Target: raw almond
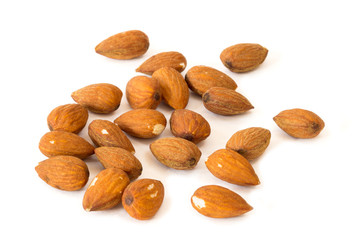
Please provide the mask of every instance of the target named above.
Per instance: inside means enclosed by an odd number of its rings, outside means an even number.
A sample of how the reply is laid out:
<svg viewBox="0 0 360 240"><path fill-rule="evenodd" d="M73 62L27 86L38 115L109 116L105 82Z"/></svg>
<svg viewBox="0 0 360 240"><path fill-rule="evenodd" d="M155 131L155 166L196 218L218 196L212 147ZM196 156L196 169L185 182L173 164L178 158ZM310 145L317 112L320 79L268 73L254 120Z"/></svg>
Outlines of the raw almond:
<svg viewBox="0 0 360 240"><path fill-rule="evenodd" d="M160 208L162 204L164 197L164 188L163 184L159 181L154 179L141 179L133 182L128 185L123 194L122 199L122 204L124 208L130 216L136 219L141 220L146 220L154 217Z"/></svg>
<svg viewBox="0 0 360 240"><path fill-rule="evenodd" d="M269 130L259 127L252 127L238 131L231 136L226 145L226 148L233 150L237 152L243 156L248 160L252 160L257 158L262 155L270 143L271 133Z"/></svg>
<svg viewBox="0 0 360 240"><path fill-rule="evenodd" d="M186 67L187 63L186 58L180 53L175 51L171 51L169 52L164 52L154 55L148 59L143 63L136 69L136 72L140 72L146 74L151 75L157 70L163 67L169 67L173 68L179 72L182 72Z"/></svg>
<svg viewBox="0 0 360 240"><path fill-rule="evenodd" d="M148 109L156 109L158 105L159 105L161 101L161 97L160 86L157 80L153 78L145 76L136 76L128 81L126 88L126 97L129 104L133 109L145 108Z"/></svg>
<svg viewBox="0 0 360 240"><path fill-rule="evenodd" d="M226 188L220 186L214 185L208 185L199 188L195 191L191 198L191 203L194 209L204 216L215 218L224 218L235 217L243 214L252 210L253 209L241 196L234 192Z"/></svg>
<svg viewBox="0 0 360 240"><path fill-rule="evenodd" d="M185 79L190 89L197 94L201 96L205 92L212 87L223 87L228 88L234 90L238 87L234 80L224 73L216 69L210 67L204 66L195 66L188 70L185 76Z"/></svg>
<svg viewBox="0 0 360 240"><path fill-rule="evenodd" d="M91 111L97 113L110 113L116 110L120 105L121 99L123 94L121 90L117 87L111 84L105 83L100 83L98 84L94 84L86 86L73 92L71 95L74 101L87 108Z"/></svg>
<svg viewBox="0 0 360 240"><path fill-rule="evenodd" d="M180 170L193 169L197 164L201 156L201 152L197 146L193 143L189 141L182 138L172 137L167 138L162 138L157 140L150 144L150 149L153 154L157 160L166 166L175 169Z"/></svg>
<svg viewBox="0 0 360 240"><path fill-rule="evenodd" d="M226 88L220 87L213 87L208 90L203 94L202 98L204 106L210 111L217 114L224 115L235 115L243 113L250 110L254 108L247 98L242 95L234 90Z"/></svg>
<svg viewBox="0 0 360 240"><path fill-rule="evenodd" d="M89 186L86 191L83 198L83 206L84 210L88 211L93 211L104 210L112 208L116 206L121 202L121 198L124 190L130 182L130 181L127 175L123 170L115 168L109 168L103 170L94 178Z"/></svg>
<svg viewBox="0 0 360 240"><path fill-rule="evenodd" d="M284 110L277 115L273 119L278 126L289 135L296 138L313 138L317 136L321 132L325 125L324 121L316 114L308 110L296 108L294 109Z"/></svg>
<svg viewBox="0 0 360 240"><path fill-rule="evenodd" d="M117 59L130 59L138 57L146 53L149 47L149 40L147 35L141 31L137 30L129 30L131 31L122 32L112 36L106 39L96 46L95 49L96 53L103 55L110 58Z"/></svg>
<svg viewBox="0 0 360 240"><path fill-rule="evenodd" d="M238 44L229 47L223 50L220 56L220 58L225 67L227 67L230 71L235 72L247 72L254 69L260 65L265 59L267 55L268 51L267 49L258 44L246 43Z"/></svg>
<svg viewBox="0 0 360 240"><path fill-rule="evenodd" d="M45 160L41 162L37 165L35 169L41 179L51 186L58 189L69 191L79 190L85 186L88 180L89 176L89 171L87 166L84 161L76 157L70 156L56 156Z"/></svg>
<svg viewBox="0 0 360 240"><path fill-rule="evenodd" d="M226 149L221 149L216 151L208 157L206 162L206 166L213 175L218 178L225 181L233 184L242 185L256 185L261 184L252 166L243 156L236 152L232 150Z"/></svg>
<svg viewBox="0 0 360 240"><path fill-rule="evenodd" d="M73 133L61 131L52 131L42 135L44 136L40 139L39 146L40 151L46 156L51 157L61 155L73 156L82 159L86 158L94 153L94 147L87 141L81 137Z"/></svg>
<svg viewBox="0 0 360 240"><path fill-rule="evenodd" d="M184 79L180 73L174 69L169 67L164 67L155 71L152 76L155 79L159 82L162 96L166 104L175 109L182 109L186 107L188 103L189 99L189 89Z"/></svg>

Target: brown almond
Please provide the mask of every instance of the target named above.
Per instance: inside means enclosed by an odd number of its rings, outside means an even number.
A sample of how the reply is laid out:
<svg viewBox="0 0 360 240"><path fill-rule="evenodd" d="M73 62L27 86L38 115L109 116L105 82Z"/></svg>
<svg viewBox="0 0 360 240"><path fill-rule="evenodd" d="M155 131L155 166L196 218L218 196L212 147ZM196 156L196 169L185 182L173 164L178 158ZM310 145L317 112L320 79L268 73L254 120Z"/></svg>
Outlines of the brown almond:
<svg viewBox="0 0 360 240"><path fill-rule="evenodd" d="M258 44L246 43L238 44L229 47L223 50L220 56L220 58L225 67L227 67L230 71L239 73L240 72L247 72L256 68L264 61L267 55L268 51L267 49Z"/></svg>
<svg viewBox="0 0 360 240"><path fill-rule="evenodd" d="M323 129L325 125L324 121L315 113L307 110L296 108L294 109L284 110L277 115L273 119L278 126L289 135L296 138L313 138L317 136Z"/></svg>
<svg viewBox="0 0 360 240"><path fill-rule="evenodd" d="M162 99L161 98L160 86L157 80L153 78L145 76L136 76L128 81L126 88L126 97L129 104L133 109L138 109L142 108L149 109L156 109L160 103Z"/></svg>
<svg viewBox="0 0 360 240"><path fill-rule="evenodd" d="M131 30L116 34L106 39L96 46L95 49L96 53L100 54L107 57L115 59L130 59L138 57L146 53L149 47L149 40L147 35L141 31L137 30Z"/></svg>

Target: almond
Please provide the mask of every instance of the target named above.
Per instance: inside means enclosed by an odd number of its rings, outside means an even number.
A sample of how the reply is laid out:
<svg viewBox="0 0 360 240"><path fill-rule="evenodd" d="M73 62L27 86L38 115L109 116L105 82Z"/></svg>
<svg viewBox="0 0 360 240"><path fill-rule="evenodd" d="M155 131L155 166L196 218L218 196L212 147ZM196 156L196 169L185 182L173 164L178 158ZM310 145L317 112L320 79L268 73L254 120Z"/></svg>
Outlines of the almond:
<svg viewBox="0 0 360 240"><path fill-rule="evenodd" d="M193 143L189 141L182 138L172 137L168 137L170 138L165 138L159 139L150 144L150 149L156 159L166 166L175 169L180 170L193 169L197 164L201 156L201 152L197 146Z"/></svg>
<svg viewBox="0 0 360 240"><path fill-rule="evenodd" d="M271 133L269 130L259 127L252 127L238 131L231 136L226 145L226 148L233 150L237 152L243 156L248 160L252 160L262 155L270 143Z"/></svg>
<svg viewBox="0 0 360 240"><path fill-rule="evenodd" d="M247 98L242 95L234 90L226 88L220 87L213 87L208 90L203 94L202 98L204 106L210 111L217 114L224 115L235 115L243 113L249 110L254 108Z"/></svg>
<svg viewBox="0 0 360 240"><path fill-rule="evenodd" d="M186 107L188 103L189 99L189 90L187 85L184 79L180 73L174 69L169 67L164 67L155 71L152 76L154 78L159 82L162 96L166 104L175 109L182 109Z"/></svg>
<svg viewBox="0 0 360 240"><path fill-rule="evenodd" d="M130 216L136 219L141 220L146 220L152 218L158 211L162 204L164 197L164 188L163 184L159 181L154 179L141 179L133 182L128 185L123 194L122 199L122 204L124 208Z"/></svg>
<svg viewBox="0 0 360 240"><path fill-rule="evenodd" d="M193 111L186 109L176 109L171 115L170 122L170 126L172 134L176 137L180 137L193 142L198 143L206 139L210 135L211 131L210 125L204 117L197 113Z"/></svg>
<svg viewBox="0 0 360 240"><path fill-rule="evenodd" d="M83 107L79 104L66 104L57 107L51 111L47 118L48 127L52 131L65 131L75 133L79 133L85 126L87 122L88 118L88 113L87 109Z"/></svg>
<svg viewBox="0 0 360 240"><path fill-rule="evenodd" d="M131 30L116 34L106 39L96 46L95 49L96 53L100 54L107 57L115 59L130 59L138 57L146 53L149 47L149 40L147 35L141 31L137 30Z"/></svg>
<svg viewBox="0 0 360 240"><path fill-rule="evenodd" d="M185 76L185 79L190 89L197 94L201 96L205 92L212 87L223 87L228 88L234 90L238 87L234 80L224 73L216 69L210 67L204 66L195 66L188 70Z"/></svg>
<svg viewBox="0 0 360 240"><path fill-rule="evenodd" d="M87 166L84 161L76 157L70 156L56 156L45 160L41 162L37 165L35 169L41 179L51 186L58 189L69 191L79 190L85 186L88 180L89 176L89 171Z"/></svg>
<svg viewBox="0 0 360 240"><path fill-rule="evenodd" d="M179 72L182 72L186 67L187 63L186 58L180 53L175 51L171 51L169 52L164 52L154 55L148 59L143 63L136 69L136 72L140 72L146 74L151 75L157 70L163 67L169 67L173 68Z"/></svg>
<svg viewBox="0 0 360 240"><path fill-rule="evenodd" d="M132 136L140 138L152 138L157 136L161 134L165 128L167 121L164 115L160 112L156 110L150 109L135 109L124 113L114 120L115 124L116 124L125 132Z"/></svg>
<svg viewBox="0 0 360 240"><path fill-rule="evenodd" d="M118 147L123 148L131 152L131 153L135 153L135 150L130 140L120 128L114 123L108 120L96 119L91 122L88 127L88 133L91 139L94 143L97 146Z"/></svg>
<svg viewBox="0 0 360 240"><path fill-rule="evenodd" d="M51 157L61 155L73 156L82 159L86 158L94 153L94 148L91 144L81 137L73 133L61 131L52 131L42 135L44 136L40 139L39 146L40 151L46 156Z"/></svg>
<svg viewBox="0 0 360 240"><path fill-rule="evenodd" d="M220 56L220 58L225 67L227 67L230 71L235 72L247 72L254 69L260 65L265 59L267 55L268 51L267 49L258 44L246 43L238 44L229 47L223 50Z"/></svg>
<svg viewBox="0 0 360 240"><path fill-rule="evenodd" d="M130 181L127 175L123 170L115 168L109 168L103 170L94 178L89 186L86 191L83 198L83 206L84 210L88 211L93 211L104 210L112 208L121 203L121 198L124 190L130 182Z"/></svg>
<svg viewBox="0 0 360 240"><path fill-rule="evenodd" d="M161 98L160 86L157 80L150 77L144 76L136 76L128 81L126 88L126 97L129 104L132 108L137 109L141 108L152 109L156 109L160 103L162 99Z"/></svg>
<svg viewBox="0 0 360 240"><path fill-rule="evenodd" d="M99 147L95 149L95 153L98 159L102 165L106 168L118 168L126 172L128 176L131 181L137 178L141 175L142 171L142 165L140 161L131 153L123 148L113 147Z"/></svg>
<svg viewBox="0 0 360 240"><path fill-rule="evenodd" d="M123 94L121 90L117 87L111 84L105 83L100 83L98 84L93 84L74 91L71 95L74 101L87 108L91 111L97 113L110 113L116 110L120 105L121 99Z"/></svg>
<svg viewBox="0 0 360 240"><path fill-rule="evenodd" d="M226 149L220 149L211 154L208 158L206 162L206 166L213 175L218 178L225 181L233 184L242 185L256 185L260 184L258 177L250 163L244 157L238 153L232 150Z"/></svg>
<svg viewBox="0 0 360 240"><path fill-rule="evenodd" d="M214 185L208 185L199 188L195 191L191 198L191 203L194 209L204 216L215 218L224 218L235 217L243 214L252 210L253 209L241 196L234 192L226 188L220 186Z"/></svg>
<svg viewBox="0 0 360 240"><path fill-rule="evenodd" d="M308 110L296 108L294 109L284 110L277 115L273 119L278 126L289 135L296 138L313 138L317 136L323 129L325 125L324 121L316 114Z"/></svg>

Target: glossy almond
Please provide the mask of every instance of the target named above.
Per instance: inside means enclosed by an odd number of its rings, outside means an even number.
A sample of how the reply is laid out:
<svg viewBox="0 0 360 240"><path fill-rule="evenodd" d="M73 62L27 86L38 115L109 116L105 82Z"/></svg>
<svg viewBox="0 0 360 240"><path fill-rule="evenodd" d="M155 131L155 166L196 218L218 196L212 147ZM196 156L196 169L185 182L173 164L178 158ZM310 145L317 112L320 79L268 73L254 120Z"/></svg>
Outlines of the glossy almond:
<svg viewBox="0 0 360 240"><path fill-rule="evenodd" d="M230 71L235 72L247 72L256 68L264 61L267 55L268 51L267 49L258 44L248 43L244 43L240 44L237 44L229 47L223 50L220 56L220 58L225 67L227 67Z"/></svg>
<svg viewBox="0 0 360 240"><path fill-rule="evenodd" d="M130 59L138 57L146 53L149 47L149 40L147 35L141 31L137 30L131 30L116 34L106 39L96 46L95 49L96 53L103 55L110 58L117 59Z"/></svg>
<svg viewBox="0 0 360 240"><path fill-rule="evenodd" d="M110 113L116 110L120 105L121 100L123 93L119 88L114 85L106 83L100 83L98 84L94 84L86 86L73 92L71 95L74 101L86 108L90 111L97 113Z"/></svg>
<svg viewBox="0 0 360 240"><path fill-rule="evenodd" d="M234 90L226 88L220 87L213 87L208 90L203 94L202 99L204 106L210 111L217 114L224 115L235 115L243 113L250 110L254 108L247 98L242 95Z"/></svg>
<svg viewBox="0 0 360 240"><path fill-rule="evenodd" d="M40 139L39 146L40 151L46 156L51 157L61 155L73 156L82 159L86 158L94 153L94 147L87 141L81 137L73 133L61 131L52 131L42 135L44 136Z"/></svg>
<svg viewBox="0 0 360 240"><path fill-rule="evenodd" d="M65 131L75 133L79 133L85 126L87 122L88 118L88 110L79 104L66 104L57 107L51 111L47 118L48 127L52 131Z"/></svg>
<svg viewBox="0 0 360 240"><path fill-rule="evenodd" d="M156 110L150 109L135 109L124 113L114 120L115 124L116 124L125 132L132 136L140 138L152 138L157 136L161 134L165 128L167 121L164 115L160 112Z"/></svg>
<svg viewBox="0 0 360 240"><path fill-rule="evenodd" d="M186 67L187 63L186 58L180 53L175 51L171 51L169 52L164 52L154 55L148 59L143 63L136 69L136 72L140 72L146 74L151 75L157 70L163 67L170 67L178 71L178 72L182 72Z"/></svg>
<svg viewBox="0 0 360 240"><path fill-rule="evenodd" d="M152 76L155 79L159 82L162 95L164 102L174 109L182 109L186 107L188 103L189 99L189 89L184 79L180 73L174 69L169 67L164 67L155 71Z"/></svg>
<svg viewBox="0 0 360 240"><path fill-rule="evenodd" d="M216 69L210 67L204 66L195 66L188 70L185 76L185 79L190 89L197 94L201 96L205 92L212 87L223 87L235 90L237 86L236 82L230 77L224 73Z"/></svg>
<svg viewBox="0 0 360 240"><path fill-rule="evenodd" d="M153 78L145 76L136 76L128 81L126 88L126 97L129 104L133 109L138 109L142 108L149 109L156 109L159 104L160 104L161 100L161 95L160 86L157 80Z"/></svg>
<svg viewBox="0 0 360 240"><path fill-rule="evenodd" d="M135 150L130 140L120 128L114 123L108 120L96 119L91 122L88 127L88 133L91 139L96 146L117 147L123 148L131 152L131 153L135 153Z"/></svg>
<svg viewBox="0 0 360 240"><path fill-rule="evenodd" d="M124 208L130 216L136 219L141 220L145 220L150 219L155 216L162 204L164 197L164 188L163 184L159 181L154 179L139 179L129 184L126 188L122 197L122 204Z"/></svg>
<svg viewBox="0 0 360 240"><path fill-rule="evenodd" d="M55 188L63 190L70 191L78 190L84 187L88 180L89 176L89 171L87 166L84 161L76 157L70 156L55 156L41 162L37 165L35 169L41 179L51 186Z"/></svg>
<svg viewBox="0 0 360 240"><path fill-rule="evenodd" d="M256 185L260 184L258 177L255 172L249 161L245 159L242 155L232 150L226 149L220 149L211 154L208 158L206 162L206 166L213 175L218 178L227 182L239 185Z"/></svg>
<svg viewBox="0 0 360 240"><path fill-rule="evenodd" d="M208 185L199 188L195 191L191 198L191 203L194 209L204 216L215 218L226 218L239 216L253 209L241 196L234 192L226 188L220 186L214 185Z"/></svg>

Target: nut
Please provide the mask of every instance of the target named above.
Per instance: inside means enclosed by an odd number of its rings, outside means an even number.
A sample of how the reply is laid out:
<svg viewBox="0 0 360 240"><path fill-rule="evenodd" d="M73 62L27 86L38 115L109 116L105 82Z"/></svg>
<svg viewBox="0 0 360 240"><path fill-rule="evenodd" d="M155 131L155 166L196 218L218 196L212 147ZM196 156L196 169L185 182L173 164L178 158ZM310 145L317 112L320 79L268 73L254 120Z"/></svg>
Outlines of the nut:
<svg viewBox="0 0 360 240"><path fill-rule="evenodd" d="M126 88L126 97L129 104L132 108L137 109L141 108L152 109L156 109L160 103L162 99L161 97L160 86L157 80L150 77L144 76L136 76L128 81Z"/></svg>

